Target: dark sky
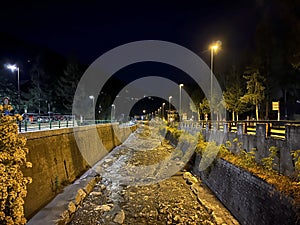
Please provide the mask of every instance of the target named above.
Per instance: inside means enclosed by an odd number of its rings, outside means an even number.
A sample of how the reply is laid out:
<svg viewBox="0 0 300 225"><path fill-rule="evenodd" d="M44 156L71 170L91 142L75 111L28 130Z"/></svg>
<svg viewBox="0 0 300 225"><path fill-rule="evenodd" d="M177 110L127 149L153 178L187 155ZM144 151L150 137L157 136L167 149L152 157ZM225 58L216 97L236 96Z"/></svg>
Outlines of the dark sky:
<svg viewBox="0 0 300 225"><path fill-rule="evenodd" d="M141 1L137 3L126 1L111 1L107 3L98 0L96 1L63 1L59 2L35 1L21 1L21 4L11 0L1 5L0 11L1 31L27 41L46 47L64 55L76 54L82 62L89 64L105 52L119 45L134 41L152 39L170 41L184 46L195 52L207 61L209 57L208 46L213 41L222 40L222 50L219 57L220 65L225 64L232 65L239 59L241 52L254 47L254 36L257 20L255 1L197 1L193 2L187 1L178 1L180 4L175 1L156 3L152 1Z"/></svg>

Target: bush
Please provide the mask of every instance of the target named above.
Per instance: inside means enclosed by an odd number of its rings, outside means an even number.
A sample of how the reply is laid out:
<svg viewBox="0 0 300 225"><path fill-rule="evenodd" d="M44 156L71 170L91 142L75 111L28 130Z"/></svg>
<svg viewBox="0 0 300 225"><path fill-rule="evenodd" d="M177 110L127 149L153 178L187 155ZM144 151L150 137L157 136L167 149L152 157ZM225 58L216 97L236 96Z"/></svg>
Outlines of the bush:
<svg viewBox="0 0 300 225"><path fill-rule="evenodd" d="M300 181L300 149L296 150L291 153L292 156L295 169L296 177L297 175L297 180Z"/></svg>
<svg viewBox="0 0 300 225"><path fill-rule="evenodd" d="M26 155L29 149L25 148L26 140L25 138L18 135L18 128L17 121L23 120L20 115L8 115L13 108L9 105L4 106L0 105L0 196L0 224L6 225L11 224L25 224L26 220L24 216L24 211L23 207L24 203L24 198L27 193L26 185L31 183L31 178L23 176L21 169L22 166L31 167L31 163L26 161Z"/></svg>
<svg viewBox="0 0 300 225"><path fill-rule="evenodd" d="M279 160L279 149L277 147L273 146L269 148L270 155L267 157L261 159L261 163L264 168L268 170L272 170L274 165L275 166L277 165L274 163L275 159L276 156Z"/></svg>

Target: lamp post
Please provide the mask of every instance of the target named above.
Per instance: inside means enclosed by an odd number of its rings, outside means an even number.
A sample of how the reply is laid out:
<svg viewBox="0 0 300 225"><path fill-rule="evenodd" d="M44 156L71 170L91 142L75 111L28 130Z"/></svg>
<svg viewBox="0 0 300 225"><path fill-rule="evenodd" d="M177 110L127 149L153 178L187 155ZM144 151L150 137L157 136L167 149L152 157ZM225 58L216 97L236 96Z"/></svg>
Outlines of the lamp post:
<svg viewBox="0 0 300 225"><path fill-rule="evenodd" d="M20 114L20 72L19 67L15 65L10 65L10 64L6 66L8 70L9 68L12 72L17 71L17 88L18 92L17 90L18 102L18 111Z"/></svg>
<svg viewBox="0 0 300 225"><path fill-rule="evenodd" d="M165 103L163 103L162 106L162 116L163 120L165 120L164 109Z"/></svg>
<svg viewBox="0 0 300 225"><path fill-rule="evenodd" d="M93 100L92 101L92 111L94 114L95 109L94 104L94 97L95 96L91 95L90 94L89 99Z"/></svg>
<svg viewBox="0 0 300 225"><path fill-rule="evenodd" d="M181 94L182 90L181 90L184 85L183 84L179 84L179 117L181 117L182 111L181 112L182 108L182 95Z"/></svg>
<svg viewBox="0 0 300 225"><path fill-rule="evenodd" d="M169 111L167 115L167 119L170 123L171 117L171 102L172 96L169 96Z"/></svg>
<svg viewBox="0 0 300 225"><path fill-rule="evenodd" d="M112 106L111 120L114 121L115 119L115 104L110 105Z"/></svg>
<svg viewBox="0 0 300 225"><path fill-rule="evenodd" d="M222 43L220 42L222 41L218 41L216 42L210 46L211 54L211 77L210 90L211 88L210 97L210 103L212 109L212 104L213 88L213 66L214 52L216 52L220 47Z"/></svg>
<svg viewBox="0 0 300 225"><path fill-rule="evenodd" d="M171 109L171 102L172 96L169 96L169 112Z"/></svg>

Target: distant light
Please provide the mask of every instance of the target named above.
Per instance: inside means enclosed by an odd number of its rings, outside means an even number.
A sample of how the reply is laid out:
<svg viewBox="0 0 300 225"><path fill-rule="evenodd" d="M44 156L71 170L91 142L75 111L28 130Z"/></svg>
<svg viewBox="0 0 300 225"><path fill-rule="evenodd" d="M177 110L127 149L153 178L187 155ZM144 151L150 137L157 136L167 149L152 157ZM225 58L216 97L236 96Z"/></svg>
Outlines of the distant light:
<svg viewBox="0 0 300 225"><path fill-rule="evenodd" d="M11 65L9 64L5 66L13 72L16 70L18 70L18 67L16 65Z"/></svg>
<svg viewBox="0 0 300 225"><path fill-rule="evenodd" d="M218 40L218 41L211 45L210 48L211 49L214 51L216 51L221 47L222 43L222 42Z"/></svg>
<svg viewBox="0 0 300 225"><path fill-rule="evenodd" d="M91 99L94 99L94 96L92 95L88 97Z"/></svg>
<svg viewBox="0 0 300 225"><path fill-rule="evenodd" d="M183 87L185 85L183 84L179 84L179 87Z"/></svg>
<svg viewBox="0 0 300 225"><path fill-rule="evenodd" d="M212 49L215 51L217 50L219 46L217 45L212 45L211 48Z"/></svg>

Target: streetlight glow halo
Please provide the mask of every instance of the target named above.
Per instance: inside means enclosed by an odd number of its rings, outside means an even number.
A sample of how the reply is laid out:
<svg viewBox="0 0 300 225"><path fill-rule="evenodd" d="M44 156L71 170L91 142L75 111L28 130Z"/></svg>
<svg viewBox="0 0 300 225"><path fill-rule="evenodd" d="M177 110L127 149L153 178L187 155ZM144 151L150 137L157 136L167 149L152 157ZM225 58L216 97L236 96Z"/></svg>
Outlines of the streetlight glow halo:
<svg viewBox="0 0 300 225"><path fill-rule="evenodd" d="M215 42L212 42L214 43L210 45L210 49L216 52L218 51L216 50L219 50L221 48L222 42L219 40Z"/></svg>
<svg viewBox="0 0 300 225"><path fill-rule="evenodd" d="M11 70L13 72L19 69L18 68L14 63L14 65L8 64L7 63L6 68Z"/></svg>

